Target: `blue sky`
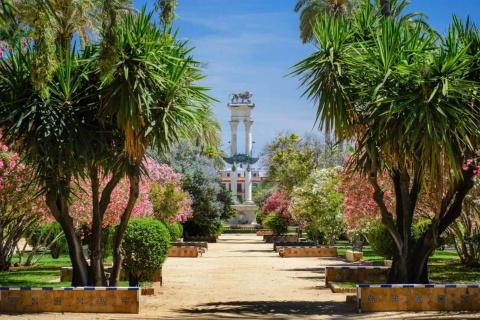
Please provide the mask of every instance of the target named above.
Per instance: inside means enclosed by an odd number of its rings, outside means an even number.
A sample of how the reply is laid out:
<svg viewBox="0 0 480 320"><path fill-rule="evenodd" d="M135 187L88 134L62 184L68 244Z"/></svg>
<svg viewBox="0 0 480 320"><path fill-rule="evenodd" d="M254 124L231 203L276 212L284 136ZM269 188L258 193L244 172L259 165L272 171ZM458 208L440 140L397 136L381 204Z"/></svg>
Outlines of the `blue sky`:
<svg viewBox="0 0 480 320"><path fill-rule="evenodd" d="M299 38L299 17L293 10L297 0L178 0L176 27L181 38L190 40L190 46L196 47L193 54L196 59L205 63L205 73L207 77L202 84L211 88L210 95L219 100L214 109L217 117L222 126L223 149L229 153L230 129L229 125L230 113L227 107L229 93L249 90L253 92L252 100L256 106L252 111L253 125L254 154L258 154L265 143L272 140L278 133L287 130L301 134L318 130L314 127L316 107L313 103L301 97L303 90L299 86L298 79L286 76L291 71L290 67L306 57L315 49L311 46L302 44ZM473 21L480 25L480 0L411 0L411 5L407 7L407 12L418 11L427 14L429 23L440 33L444 35L453 13L465 19L469 14ZM244 152L244 127L239 124L238 135L238 152ZM138 0L134 1L137 8L146 3L149 10L153 7L150 1Z"/></svg>

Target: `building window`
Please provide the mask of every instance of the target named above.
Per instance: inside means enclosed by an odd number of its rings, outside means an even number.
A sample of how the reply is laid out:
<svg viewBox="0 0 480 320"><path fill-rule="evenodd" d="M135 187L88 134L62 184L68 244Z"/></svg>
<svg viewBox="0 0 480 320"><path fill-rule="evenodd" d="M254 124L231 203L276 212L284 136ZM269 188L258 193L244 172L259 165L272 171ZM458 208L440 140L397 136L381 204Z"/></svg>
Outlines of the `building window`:
<svg viewBox="0 0 480 320"><path fill-rule="evenodd" d="M241 175L242 174L238 173L238 177L241 177Z"/></svg>
<svg viewBox="0 0 480 320"><path fill-rule="evenodd" d="M229 177L230 177L230 173L227 173L226 176Z"/></svg>
<svg viewBox="0 0 480 320"><path fill-rule="evenodd" d="M237 192L242 192L242 184L240 183L238 184L237 185Z"/></svg>
<svg viewBox="0 0 480 320"><path fill-rule="evenodd" d="M258 184L257 183L253 183L253 187L258 187Z"/></svg>
<svg viewBox="0 0 480 320"><path fill-rule="evenodd" d="M257 173L253 173L253 177L257 177Z"/></svg>

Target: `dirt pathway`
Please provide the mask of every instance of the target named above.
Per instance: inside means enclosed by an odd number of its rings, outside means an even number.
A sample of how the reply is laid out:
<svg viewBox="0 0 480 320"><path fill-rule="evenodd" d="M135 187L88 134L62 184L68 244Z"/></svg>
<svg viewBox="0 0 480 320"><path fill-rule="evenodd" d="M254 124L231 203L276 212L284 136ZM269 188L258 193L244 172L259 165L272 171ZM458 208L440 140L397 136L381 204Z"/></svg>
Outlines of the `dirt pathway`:
<svg viewBox="0 0 480 320"><path fill-rule="evenodd" d="M463 313L377 313L359 314L355 312L355 305L346 303L346 294L334 294L324 286L324 266L346 263L341 259L327 258L281 258L271 250L274 245L264 243L259 236L244 234L230 234L221 236L218 243L209 244L209 250L200 258L168 258L163 269L163 285L156 295L142 297L140 315L113 314L61 314L55 313L31 315L1 315L0 319L40 319L44 320L59 319L347 319L431 319L442 318L458 319L475 318L475 315Z"/></svg>

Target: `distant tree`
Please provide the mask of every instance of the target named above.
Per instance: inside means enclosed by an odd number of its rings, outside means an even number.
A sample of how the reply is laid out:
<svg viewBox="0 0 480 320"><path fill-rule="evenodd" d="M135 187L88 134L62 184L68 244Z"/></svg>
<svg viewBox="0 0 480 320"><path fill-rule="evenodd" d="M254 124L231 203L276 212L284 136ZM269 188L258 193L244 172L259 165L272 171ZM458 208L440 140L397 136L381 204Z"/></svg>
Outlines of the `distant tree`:
<svg viewBox="0 0 480 320"><path fill-rule="evenodd" d="M339 236L344 232L343 211L344 199L343 194L338 191L341 181L338 172L342 169L339 167L334 168L315 170L306 180L302 185L295 187L291 195L291 199L289 209L295 219L313 232L320 229L324 234L330 245L334 245Z"/></svg>
<svg viewBox="0 0 480 320"><path fill-rule="evenodd" d="M214 165L214 160L206 157L201 154L200 148L192 146L189 143L184 141L173 148L169 153L158 156L156 160L162 162L169 164L175 171L182 174L182 188L189 194L192 201L192 205L193 215L183 224L184 228L184 234L191 236L209 236L221 234L221 225L220 220L224 214L228 215L230 211L228 203L230 203L231 197L222 196L222 190L220 186L221 179L218 171Z"/></svg>

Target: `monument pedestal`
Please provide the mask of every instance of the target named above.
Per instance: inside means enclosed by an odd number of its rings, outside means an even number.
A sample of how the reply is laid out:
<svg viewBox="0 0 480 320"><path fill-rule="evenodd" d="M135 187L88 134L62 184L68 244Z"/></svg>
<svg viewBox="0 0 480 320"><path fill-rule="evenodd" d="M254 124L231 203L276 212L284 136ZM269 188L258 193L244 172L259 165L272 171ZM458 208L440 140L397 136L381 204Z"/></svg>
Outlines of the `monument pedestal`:
<svg viewBox="0 0 480 320"><path fill-rule="evenodd" d="M252 204L246 203L234 205L232 205L232 208L236 210L237 214L236 217L229 219L228 223L233 224L250 224L255 225L257 224L256 219L256 211L258 210L258 206L256 206L252 201Z"/></svg>

